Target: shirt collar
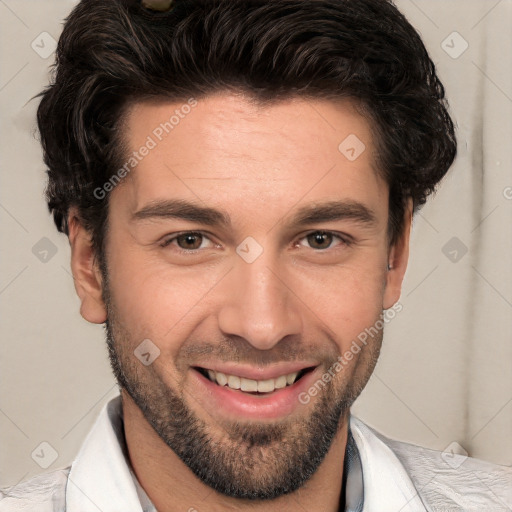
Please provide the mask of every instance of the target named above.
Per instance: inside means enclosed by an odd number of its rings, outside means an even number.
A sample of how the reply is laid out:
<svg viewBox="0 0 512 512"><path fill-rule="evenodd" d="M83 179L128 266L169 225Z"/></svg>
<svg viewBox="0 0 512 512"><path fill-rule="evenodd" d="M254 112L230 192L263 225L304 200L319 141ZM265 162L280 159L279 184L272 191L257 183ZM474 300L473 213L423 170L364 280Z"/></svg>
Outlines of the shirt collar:
<svg viewBox="0 0 512 512"><path fill-rule="evenodd" d="M141 512L142 510L136 487L131 475L129 460L124 439L121 396L119 395L105 405L99 417L91 429L71 467L66 488L66 496L67 512L82 512L86 510L100 510L104 512L112 512L120 510L124 512Z"/></svg>
<svg viewBox="0 0 512 512"><path fill-rule="evenodd" d="M371 512L377 510L381 512L393 511L408 512L427 512L425 506L420 498L416 489L405 469L389 446L375 434L372 429L360 420L351 415L350 422L350 430L358 449L362 470L364 499L363 512Z"/></svg>
<svg viewBox="0 0 512 512"><path fill-rule="evenodd" d="M121 396L117 396L105 405L98 419L89 433L71 467L66 490L67 512L79 512L90 509L92 504L104 512L114 512L114 508L126 512L156 512L155 508L134 474L129 461L124 434ZM360 512L383 510L382 505L386 503L386 510L401 510L401 512L416 512L425 510L407 473L392 451L377 437L369 427L355 417L350 416L349 427L344 465L345 481L345 512Z"/></svg>
<svg viewBox="0 0 512 512"><path fill-rule="evenodd" d="M358 449L350 428L349 427L345 452L343 473L345 505L344 512L362 512L364 501L364 485L362 467Z"/></svg>

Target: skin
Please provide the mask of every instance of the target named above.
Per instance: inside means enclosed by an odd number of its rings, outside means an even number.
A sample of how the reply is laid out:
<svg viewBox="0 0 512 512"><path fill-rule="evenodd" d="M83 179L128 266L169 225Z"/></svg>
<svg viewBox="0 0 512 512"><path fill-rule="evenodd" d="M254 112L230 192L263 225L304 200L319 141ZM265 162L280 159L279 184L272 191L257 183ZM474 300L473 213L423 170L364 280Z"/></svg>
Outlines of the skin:
<svg viewBox="0 0 512 512"><path fill-rule="evenodd" d="M280 427L292 443L278 443L292 454L305 431L300 430L321 406L332 408L345 400L331 445L313 475L298 489L268 501L234 498L214 490L199 479L162 438L130 394L122 388L126 440L131 463L139 480L159 512L190 510L297 510L298 504L308 511L338 511L348 422L348 408L367 382L378 356L383 336L376 336L337 373L328 387L305 405L299 403L287 417L259 419L238 417L226 408L213 406L193 375L193 366L236 360L254 368L270 369L284 361L307 361L321 377L335 358L349 349L353 340L398 301L407 263L412 204L407 205L403 235L391 246L387 236L389 186L379 177L369 122L348 102L294 98L261 108L243 95L225 92L201 100L110 194L107 245L108 303L103 302L106 283L92 251L90 234L82 227L75 209L69 218L73 273L84 319L94 323L105 323L108 315L117 356L126 374L156 410L171 391L179 397L228 457L243 484L263 485L283 472L287 462L277 455L277 443L262 447L258 457L241 443L228 440L237 420L250 432ZM181 199L225 211L231 217L232 227L211 226L175 218L155 217L134 220L134 214L156 200ZM139 149L148 137L181 103L138 103L131 108L126 119L126 138L132 151ZM373 223L347 218L298 226L289 223L300 207L337 200L360 204L373 214ZM206 238L198 238L195 254L180 254L177 239L164 248L161 243L184 231L202 232ZM143 339L151 339L161 352L150 366L143 366L132 354ZM349 134L356 134L367 148L352 162L337 147ZM250 235L264 250L254 262L246 263L235 250ZM306 235L320 230L334 233L323 244ZM255 464L250 474L243 474L247 460Z"/></svg>

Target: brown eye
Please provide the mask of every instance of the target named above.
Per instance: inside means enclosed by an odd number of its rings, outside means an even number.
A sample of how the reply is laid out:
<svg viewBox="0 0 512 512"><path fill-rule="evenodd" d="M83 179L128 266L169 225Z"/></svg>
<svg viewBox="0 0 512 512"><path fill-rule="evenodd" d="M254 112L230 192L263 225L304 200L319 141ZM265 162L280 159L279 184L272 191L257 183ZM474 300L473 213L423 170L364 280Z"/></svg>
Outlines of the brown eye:
<svg viewBox="0 0 512 512"><path fill-rule="evenodd" d="M175 238L179 247L186 250L194 250L199 249L202 243L203 237L200 233L187 233L180 235Z"/></svg>
<svg viewBox="0 0 512 512"><path fill-rule="evenodd" d="M172 236L163 240L160 244L160 246L175 254L182 254L188 256L198 255L208 249L212 249L217 247L215 243L213 243L209 236L200 232L182 232L180 233L176 233Z"/></svg>
<svg viewBox="0 0 512 512"><path fill-rule="evenodd" d="M313 249L325 249L329 248L332 242L333 238L332 233L319 231L309 234L307 237L308 242Z"/></svg>

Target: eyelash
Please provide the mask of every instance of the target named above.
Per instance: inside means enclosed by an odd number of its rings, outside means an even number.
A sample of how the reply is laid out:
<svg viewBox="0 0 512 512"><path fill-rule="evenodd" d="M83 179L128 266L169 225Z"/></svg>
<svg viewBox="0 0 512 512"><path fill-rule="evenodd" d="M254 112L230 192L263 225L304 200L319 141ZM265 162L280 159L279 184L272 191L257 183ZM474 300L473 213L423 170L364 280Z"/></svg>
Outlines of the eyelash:
<svg viewBox="0 0 512 512"><path fill-rule="evenodd" d="M342 235L332 231L320 230L313 230L300 237L293 245L295 246L302 240L313 234L320 233L328 235L332 235L333 238L338 238L341 242L341 246L350 247L354 241L346 235ZM185 231L176 234L169 238L164 240L160 245L165 248L178 238L185 235L198 235L208 239L213 243L213 242L206 233L199 231ZM194 254L205 249L194 249L188 250L177 247L175 250L179 253L186 254ZM325 249L312 249L316 252L325 252L333 248L329 247Z"/></svg>

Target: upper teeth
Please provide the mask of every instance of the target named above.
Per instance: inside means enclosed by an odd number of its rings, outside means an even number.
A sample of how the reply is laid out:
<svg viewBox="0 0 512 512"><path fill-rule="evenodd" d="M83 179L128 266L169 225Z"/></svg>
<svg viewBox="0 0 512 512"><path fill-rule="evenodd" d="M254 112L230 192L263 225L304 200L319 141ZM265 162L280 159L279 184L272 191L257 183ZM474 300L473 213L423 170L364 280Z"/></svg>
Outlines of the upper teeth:
<svg viewBox="0 0 512 512"><path fill-rule="evenodd" d="M227 375L218 371L208 370L208 375L211 380L222 386L226 386L236 390L240 389L246 392L271 392L277 389L283 388L294 383L299 372L294 372L289 374L280 376L274 379L258 380L254 380L232 375Z"/></svg>

